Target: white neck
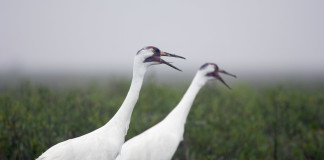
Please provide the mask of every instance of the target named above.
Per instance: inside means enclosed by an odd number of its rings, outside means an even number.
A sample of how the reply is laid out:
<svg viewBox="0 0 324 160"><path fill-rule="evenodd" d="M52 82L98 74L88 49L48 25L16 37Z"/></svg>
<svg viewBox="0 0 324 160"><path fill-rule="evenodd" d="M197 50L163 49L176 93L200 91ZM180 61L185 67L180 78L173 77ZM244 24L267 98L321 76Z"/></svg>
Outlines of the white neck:
<svg viewBox="0 0 324 160"><path fill-rule="evenodd" d="M114 124L118 124L125 127L127 132L129 125L129 124L134 107L138 99L141 88L146 70L147 69L143 66L139 66L138 63L134 62L133 71L133 76L130 88L126 97L123 103L117 112L109 122L114 122Z"/></svg>
<svg viewBox="0 0 324 160"><path fill-rule="evenodd" d="M208 79L207 79L198 72L195 76L193 80L188 89L179 103L169 114L165 119L167 121L174 124L184 125L186 121L188 115L192 105L195 98L202 86L206 83Z"/></svg>

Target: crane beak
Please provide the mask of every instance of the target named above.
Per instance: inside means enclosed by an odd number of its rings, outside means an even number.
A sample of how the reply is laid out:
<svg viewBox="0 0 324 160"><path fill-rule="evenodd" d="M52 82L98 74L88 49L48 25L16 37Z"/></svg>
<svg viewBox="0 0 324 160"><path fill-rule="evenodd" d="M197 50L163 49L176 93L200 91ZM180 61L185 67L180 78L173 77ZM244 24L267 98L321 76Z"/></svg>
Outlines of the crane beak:
<svg viewBox="0 0 324 160"><path fill-rule="evenodd" d="M166 64L167 65L179 71L183 71L179 69L168 62L167 62L160 58L160 63Z"/></svg>
<svg viewBox="0 0 324 160"><path fill-rule="evenodd" d="M161 56L176 57L176 58L187 59L185 58L184 57L173 54L172 54L165 52L161 51ZM161 60L160 62L169 66L177 70L181 71L183 70L181 70L176 67L172 65L168 62L167 62L162 59Z"/></svg>
<svg viewBox="0 0 324 160"><path fill-rule="evenodd" d="M224 70L219 70L220 73L226 74L235 78L237 78L237 76L233 74L229 73Z"/></svg>
<svg viewBox="0 0 324 160"><path fill-rule="evenodd" d="M172 54L165 52L161 52L161 56L175 57L178 58L187 59L185 58L184 57L173 54Z"/></svg>
<svg viewBox="0 0 324 160"><path fill-rule="evenodd" d="M148 58L143 62L159 62L161 64L165 64L179 71L183 71L178 68L174 66L168 62L164 61L166 60L161 59L161 57L157 55L153 55L153 56ZM164 52L161 52L161 56L165 56L176 57L186 59L183 57L172 54L168 54Z"/></svg>
<svg viewBox="0 0 324 160"><path fill-rule="evenodd" d="M236 75L231 74L223 70L217 70L219 71L215 71L213 75L216 79L220 80L224 85L230 89L232 88L222 79L222 78L219 74L219 73L223 73L233 77L236 78Z"/></svg>

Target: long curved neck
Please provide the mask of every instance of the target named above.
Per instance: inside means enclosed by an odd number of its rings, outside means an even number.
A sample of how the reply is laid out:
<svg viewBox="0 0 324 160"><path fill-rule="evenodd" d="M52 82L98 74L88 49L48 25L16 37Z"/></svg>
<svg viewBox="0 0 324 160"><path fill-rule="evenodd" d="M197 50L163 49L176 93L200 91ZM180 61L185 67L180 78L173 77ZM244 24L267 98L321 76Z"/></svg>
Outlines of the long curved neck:
<svg viewBox="0 0 324 160"><path fill-rule="evenodd" d="M127 131L128 128L131 116L132 113L135 105L138 99L139 95L142 85L144 77L146 70L144 67L137 67L137 66L134 62L133 72L133 76L130 88L126 97L123 103L117 112L111 120L113 122L115 122L122 125L125 125Z"/></svg>
<svg viewBox="0 0 324 160"><path fill-rule="evenodd" d="M201 88L207 82L203 80L202 80L200 75L197 73L195 77L189 87L181 100L177 106L171 111L167 117L166 116L167 121L170 120L170 123L178 124L183 125L185 124L186 120L192 105L196 96Z"/></svg>

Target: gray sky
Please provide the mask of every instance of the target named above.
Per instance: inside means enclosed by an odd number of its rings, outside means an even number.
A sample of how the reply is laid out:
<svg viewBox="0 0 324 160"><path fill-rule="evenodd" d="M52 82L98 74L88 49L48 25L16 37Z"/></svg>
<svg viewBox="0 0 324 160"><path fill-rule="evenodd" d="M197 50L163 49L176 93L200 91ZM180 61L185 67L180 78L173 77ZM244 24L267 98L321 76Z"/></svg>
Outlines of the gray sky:
<svg viewBox="0 0 324 160"><path fill-rule="evenodd" d="M157 47L164 51L184 56L188 60L166 59L173 62L187 74L192 75L204 62L214 62L224 69L240 75L249 74L262 74L266 73L278 75L305 73L316 75L322 74L324 67L324 0L235 0L231 1L225 0L194 1L184 0L139 1L81 0L14 0L0 0L0 73L6 73L17 70L25 74L42 73L78 72L91 73L120 72L128 74L132 71L133 58L138 50L145 46L152 45ZM172 73L178 73L166 66L160 66L153 69L155 74Z"/></svg>

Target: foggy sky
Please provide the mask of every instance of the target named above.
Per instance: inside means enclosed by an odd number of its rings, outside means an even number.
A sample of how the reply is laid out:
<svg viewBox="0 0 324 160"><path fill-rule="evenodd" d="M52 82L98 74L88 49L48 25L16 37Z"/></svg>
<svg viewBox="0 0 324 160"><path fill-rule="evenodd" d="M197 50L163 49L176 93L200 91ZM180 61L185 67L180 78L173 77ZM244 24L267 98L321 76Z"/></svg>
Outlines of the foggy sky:
<svg viewBox="0 0 324 160"><path fill-rule="evenodd" d="M137 51L145 46L152 45L157 47L164 51L184 56L188 60L174 59L166 59L189 74L193 74L204 62L214 62L224 69L235 73L246 74L250 73L257 74L300 74L304 73L316 75L322 74L324 66L324 0L265 0L221 1L217 0L201 1L186 0L178 1L169 0L153 1L121 1L99 0L95 1L75 0L27 0L17 0L13 1L0 0L0 74L19 70L22 74L71 72L90 73L103 73L108 72L128 74L132 72L133 59ZM178 72L165 66L155 66L153 70L158 74Z"/></svg>

